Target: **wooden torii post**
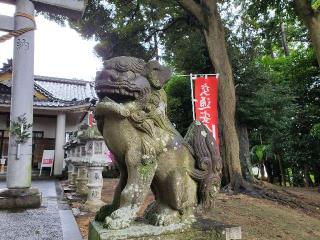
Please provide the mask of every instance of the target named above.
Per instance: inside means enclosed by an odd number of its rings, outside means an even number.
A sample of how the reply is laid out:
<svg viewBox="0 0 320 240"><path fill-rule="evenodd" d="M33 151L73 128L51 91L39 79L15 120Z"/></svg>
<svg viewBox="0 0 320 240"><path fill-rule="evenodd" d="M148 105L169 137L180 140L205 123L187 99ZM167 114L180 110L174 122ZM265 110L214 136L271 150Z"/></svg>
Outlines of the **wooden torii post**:
<svg viewBox="0 0 320 240"><path fill-rule="evenodd" d="M11 105L10 114L11 128L9 140L8 160L7 181L7 189L0 190L0 209L40 207L41 203L41 197L38 189L31 187L32 146L32 132L33 114L34 74L34 32L35 28L34 11L38 10L75 18L81 17L86 5L86 1L82 0L0 0L0 2L12 4L16 6L15 16L11 17L0 15L0 30L8 32L7 35L0 37L0 42L12 37L14 37L13 62L13 69L11 93ZM16 129L12 129L14 125Z"/></svg>

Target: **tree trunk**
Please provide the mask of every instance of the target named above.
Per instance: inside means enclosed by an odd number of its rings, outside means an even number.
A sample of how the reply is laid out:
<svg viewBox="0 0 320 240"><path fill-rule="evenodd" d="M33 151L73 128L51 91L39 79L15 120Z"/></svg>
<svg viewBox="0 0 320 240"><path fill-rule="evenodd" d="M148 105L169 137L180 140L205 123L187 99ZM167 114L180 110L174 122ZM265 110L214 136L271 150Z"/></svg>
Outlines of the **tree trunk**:
<svg viewBox="0 0 320 240"><path fill-rule="evenodd" d="M154 37L154 41L155 55L156 61L160 61L159 51L158 46L158 41L157 34L154 34L153 39Z"/></svg>
<svg viewBox="0 0 320 240"><path fill-rule="evenodd" d="M260 165L261 179L262 180L266 180L265 167L265 166L262 162Z"/></svg>
<svg viewBox="0 0 320 240"><path fill-rule="evenodd" d="M319 185L320 187L320 164L318 165L316 165L315 168L314 175L315 181L315 185Z"/></svg>
<svg viewBox="0 0 320 240"><path fill-rule="evenodd" d="M239 141L240 156L240 160L242 172L243 176L247 181L252 182L254 181L254 177L252 171L252 165L250 159L250 150L248 132L246 124L242 124L240 123L238 124L237 125L237 129Z"/></svg>
<svg viewBox="0 0 320 240"><path fill-rule="evenodd" d="M223 173L222 171L223 176L222 180L222 184L226 185L230 182L230 178L229 174L228 167L225 156L226 155L225 152L225 147L224 140L222 137L220 140L220 152L222 160L223 166ZM218 131L221 132L223 131Z"/></svg>
<svg viewBox="0 0 320 240"><path fill-rule="evenodd" d="M208 20L208 29L204 31L207 46L210 58L216 70L219 74L219 106L221 110L221 116L223 127L223 136L225 144L226 156L226 161L228 165L228 169L230 178L231 185L237 192L241 184L242 174L239 155L239 143L235 125L235 112L236 102L234 84L233 75L229 58L226 48L224 30L219 14L216 8L215 8L212 15Z"/></svg>
<svg viewBox="0 0 320 240"><path fill-rule="evenodd" d="M310 171L309 171L310 169L308 165L305 165L304 168L304 177L305 187L308 187L313 186L313 183L310 177Z"/></svg>
<svg viewBox="0 0 320 240"><path fill-rule="evenodd" d="M290 174L289 169L286 169L286 173L289 184L289 186L293 186L291 179L291 175Z"/></svg>
<svg viewBox="0 0 320 240"><path fill-rule="evenodd" d="M315 182L315 186L318 186L318 191L320 194L320 164L317 164L317 165L314 172Z"/></svg>
<svg viewBox="0 0 320 240"><path fill-rule="evenodd" d="M289 49L287 41L286 32L285 25L282 21L280 25L281 35L281 40L285 55L285 56L289 56Z"/></svg>
<svg viewBox="0 0 320 240"><path fill-rule="evenodd" d="M203 0L199 2L194 0L176 0L183 8L194 16L202 26L202 30L204 34L210 59L216 72L219 73L219 105L221 113L221 117L223 128L223 138L225 146L225 160L228 166L228 170L230 178L230 187L237 192L245 183L242 174L239 155L239 143L235 123L235 117L236 101L233 74L231 65L227 51L224 28L220 15L217 8L217 0Z"/></svg>
<svg viewBox="0 0 320 240"><path fill-rule="evenodd" d="M307 29L308 27L311 36L311 40L316 53L318 64L319 66L320 64L320 20L319 16L316 17L308 20Z"/></svg>
<svg viewBox="0 0 320 240"><path fill-rule="evenodd" d="M280 176L281 180L280 178L279 181L280 185L286 186L286 182L285 175L283 168L282 162L280 157L276 155L275 154L275 159L278 159L279 168L280 172Z"/></svg>
<svg viewBox="0 0 320 240"><path fill-rule="evenodd" d="M311 1L305 0L295 0L294 2L294 6L296 14L302 19L306 26L309 31L313 47L314 47L316 54L318 62L318 65L320 65L320 15L318 11L319 10L313 10L311 5Z"/></svg>

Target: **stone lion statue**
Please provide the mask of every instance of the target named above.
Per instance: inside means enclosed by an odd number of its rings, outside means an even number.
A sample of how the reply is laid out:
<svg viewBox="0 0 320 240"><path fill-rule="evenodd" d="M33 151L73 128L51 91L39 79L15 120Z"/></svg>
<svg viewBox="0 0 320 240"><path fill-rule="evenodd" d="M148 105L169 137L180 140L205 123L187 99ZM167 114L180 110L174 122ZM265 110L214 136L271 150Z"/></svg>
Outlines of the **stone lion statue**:
<svg viewBox="0 0 320 240"><path fill-rule="evenodd" d="M220 185L221 161L214 138L207 128L199 122L192 123L185 138L178 133L167 117L167 103L166 94L162 87L169 79L171 75L170 69L161 65L155 61L146 62L141 59L121 56L105 61L103 71L97 72L95 89L100 100L96 107L95 115L99 131L103 136L108 147L114 155L120 171L120 180L115 192L112 204L101 207L96 216L96 220L104 222L108 228L115 229L128 227L136 218L150 187L155 196L155 201L146 208L144 215L145 219L151 224L160 225L194 221L194 209L198 206L209 207L213 197Z"/></svg>

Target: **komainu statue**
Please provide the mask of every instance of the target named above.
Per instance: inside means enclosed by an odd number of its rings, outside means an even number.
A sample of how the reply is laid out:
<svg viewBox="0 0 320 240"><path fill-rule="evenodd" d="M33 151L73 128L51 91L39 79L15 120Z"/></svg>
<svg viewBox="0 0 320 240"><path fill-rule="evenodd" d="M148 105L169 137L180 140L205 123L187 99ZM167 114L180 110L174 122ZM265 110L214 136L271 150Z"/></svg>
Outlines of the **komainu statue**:
<svg viewBox="0 0 320 240"><path fill-rule="evenodd" d="M103 222L110 229L126 228L135 220L139 211L150 188L155 196L155 201L146 208L144 216L149 223L156 225L166 225L174 223L189 222L193 221L196 207L209 207L215 194L218 190L220 184L221 166L221 161L214 138L207 128L199 122L192 123L185 138L178 133L167 117L167 104L166 93L162 88L171 75L170 69L161 65L155 61L145 62L144 60L131 57L117 57L105 62L103 70L97 73L95 89L100 100L96 107L96 117L99 130L103 136L108 147L114 155L120 171L120 180L115 192L112 204L102 207L96 215L96 220Z"/></svg>

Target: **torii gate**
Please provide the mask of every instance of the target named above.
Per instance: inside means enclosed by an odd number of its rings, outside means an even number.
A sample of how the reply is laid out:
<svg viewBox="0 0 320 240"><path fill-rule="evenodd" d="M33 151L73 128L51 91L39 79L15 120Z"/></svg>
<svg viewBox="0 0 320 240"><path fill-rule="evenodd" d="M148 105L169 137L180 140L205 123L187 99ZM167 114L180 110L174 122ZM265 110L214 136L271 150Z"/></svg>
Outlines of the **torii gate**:
<svg viewBox="0 0 320 240"><path fill-rule="evenodd" d="M13 69L11 93L11 104L10 115L11 127L13 122L15 122L19 133L10 131L8 157L7 184L7 189L0 190L0 209L39 207L41 204L41 197L38 189L31 188L32 135L32 127L25 125L33 123L33 106L34 84L34 33L35 27L34 10L44 10L51 13L67 16L73 18L77 18L81 17L86 5L87 1L83 0L0 0L0 2L12 4L16 5L15 17L11 17L0 15L0 30L8 32L6 36L0 37L0 43L10 37L14 37ZM23 141L19 141L21 135L29 133L29 137L25 137ZM24 117L25 127L22 122L17 120Z"/></svg>

